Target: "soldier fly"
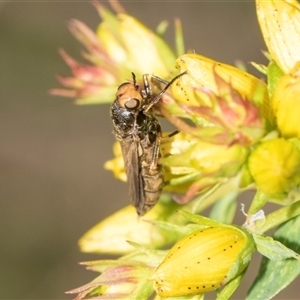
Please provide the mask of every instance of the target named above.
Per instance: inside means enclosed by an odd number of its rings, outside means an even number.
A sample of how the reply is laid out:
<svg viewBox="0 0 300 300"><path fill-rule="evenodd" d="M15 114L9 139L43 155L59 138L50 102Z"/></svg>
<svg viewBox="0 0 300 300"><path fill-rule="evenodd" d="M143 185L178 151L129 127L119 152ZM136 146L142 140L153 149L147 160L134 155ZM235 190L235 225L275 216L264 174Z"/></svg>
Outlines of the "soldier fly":
<svg viewBox="0 0 300 300"><path fill-rule="evenodd" d="M131 202L136 208L138 215L142 216L156 204L161 194L164 182L163 179L163 167L158 161L160 154L159 145L162 134L161 127L157 119L153 114L152 107L158 101L177 78L184 74L184 73L178 75L169 82L162 79L156 76L148 74L143 74L143 88L137 84L135 74L132 73L133 82L125 82L118 87L116 94L116 98L111 107L111 116L113 123L115 138L120 142L125 165L125 169L129 186L129 194ZM165 86L157 95L153 96L148 78L150 77Z"/></svg>

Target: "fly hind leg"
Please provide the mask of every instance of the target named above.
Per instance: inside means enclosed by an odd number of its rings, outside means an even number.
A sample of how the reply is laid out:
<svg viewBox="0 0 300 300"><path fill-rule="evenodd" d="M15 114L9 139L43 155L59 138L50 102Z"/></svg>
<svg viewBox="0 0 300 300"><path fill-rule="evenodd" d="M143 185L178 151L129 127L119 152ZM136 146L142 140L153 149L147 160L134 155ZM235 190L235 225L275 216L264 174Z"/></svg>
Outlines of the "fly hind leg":
<svg viewBox="0 0 300 300"><path fill-rule="evenodd" d="M150 166L150 168L151 170L156 169L158 163L158 159L160 156L160 150L159 145L160 147L160 142L161 140L169 138L179 133L181 131L176 130L165 136L163 137L160 131L159 134L158 132L156 139L155 144L154 142L153 153L152 160Z"/></svg>

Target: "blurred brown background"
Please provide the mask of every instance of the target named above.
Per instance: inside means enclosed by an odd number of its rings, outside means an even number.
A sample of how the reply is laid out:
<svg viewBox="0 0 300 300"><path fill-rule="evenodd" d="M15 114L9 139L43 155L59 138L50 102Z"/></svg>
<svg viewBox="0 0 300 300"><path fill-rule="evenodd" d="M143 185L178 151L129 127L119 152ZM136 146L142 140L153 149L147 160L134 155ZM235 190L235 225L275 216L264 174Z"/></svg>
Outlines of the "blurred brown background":
<svg viewBox="0 0 300 300"><path fill-rule="evenodd" d="M112 174L103 169L104 162L112 157L112 145L114 140L108 105L99 106L75 106L71 100L48 95L48 89L60 86L54 76L58 73L69 75L69 71L56 51L60 46L77 59L82 48L67 30L67 22L74 17L95 28L100 19L90 1L59 1L15 2L0 2L0 168L1 174L0 187L1 203L0 218L1 222L0 233L1 240L0 253L0 299L71 299L63 292L89 282L96 274L84 270L77 262L100 258L99 256L79 253L77 241L88 229L113 212L127 204L127 186L114 179ZM265 48L256 19L254 2L244 1L193 1L124 1L123 4L127 11L153 29L163 18L171 22L166 38L168 42L173 43L173 19L178 16L182 20L187 48L220 61L233 64L236 59L266 63L260 50ZM277 299L297 299L297 293L291 289L278 295ZM244 299L246 290L242 288L235 295L235 299ZM249 288L251 276L245 279L244 286Z"/></svg>

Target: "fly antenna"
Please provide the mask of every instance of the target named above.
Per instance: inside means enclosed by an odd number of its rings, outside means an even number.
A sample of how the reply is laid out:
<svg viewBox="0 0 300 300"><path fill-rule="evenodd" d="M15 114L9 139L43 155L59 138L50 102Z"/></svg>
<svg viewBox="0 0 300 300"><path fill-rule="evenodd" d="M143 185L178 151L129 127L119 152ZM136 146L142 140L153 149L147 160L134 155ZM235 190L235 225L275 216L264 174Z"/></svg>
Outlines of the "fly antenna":
<svg viewBox="0 0 300 300"><path fill-rule="evenodd" d="M136 77L134 73L132 72L131 72L133 80L133 82L134 86L137 90L139 86L136 84Z"/></svg>

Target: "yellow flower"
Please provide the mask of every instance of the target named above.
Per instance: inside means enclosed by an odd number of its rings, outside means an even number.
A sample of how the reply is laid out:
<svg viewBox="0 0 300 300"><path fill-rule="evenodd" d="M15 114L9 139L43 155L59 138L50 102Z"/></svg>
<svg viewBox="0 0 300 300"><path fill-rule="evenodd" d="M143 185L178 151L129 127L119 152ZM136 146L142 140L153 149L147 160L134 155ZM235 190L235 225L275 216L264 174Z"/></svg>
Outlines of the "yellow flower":
<svg viewBox="0 0 300 300"><path fill-rule="evenodd" d="M174 67L175 55L161 37L160 37L134 18L126 14L119 14L117 17L118 24L114 31L118 33L118 39L113 35L106 23L100 25L97 31L97 35L100 41L105 41L104 46L109 56L115 58L123 66L122 68L124 73L130 74L131 71L140 75L147 73L154 74L163 78L170 78L171 74L175 71ZM102 7L98 5L101 14L104 16Z"/></svg>
<svg viewBox="0 0 300 300"><path fill-rule="evenodd" d="M97 2L93 2L103 20L95 33L83 23L77 20L72 20L69 24L69 28L74 35L85 47L87 51L83 55L86 60L93 65L79 63L73 59L64 51L60 50L61 55L65 61L71 68L74 77L68 77L58 76L58 80L68 89L52 89L51 93L57 95L76 98L76 103L80 104L111 103L115 96L116 88L123 82L131 78L131 72L135 73L137 78L141 78L142 74L148 73L157 75L165 79L171 79L174 75L176 70L174 66L175 55L163 38L146 27L134 18L127 14L121 13L115 15Z"/></svg>
<svg viewBox="0 0 300 300"><path fill-rule="evenodd" d="M234 67L217 62L197 54L185 54L177 59L177 65L180 69L180 72L186 72L186 74L180 77L172 86L172 91L178 105L186 113L180 117L188 117L195 123L194 127L183 123L174 116L164 114L175 126L181 130L189 133L202 140L217 144L231 145L235 143L248 146L254 143L262 137L265 133L265 121L263 117L265 115L266 107L269 104L266 84L260 80L249 74Z"/></svg>
<svg viewBox="0 0 300 300"><path fill-rule="evenodd" d="M280 0L282 1L272 0L268 1L264 0L256 0L257 14L259 23L264 39L272 58L285 73L289 73L295 66L298 61L300 61L300 28L299 24L300 20L300 6L298 0Z"/></svg>
<svg viewBox="0 0 300 300"><path fill-rule="evenodd" d="M297 198L300 181L300 128L298 124L300 93L300 28L300 4L294 0L271 1L256 0L258 18L270 55L269 68L255 64L267 76L268 84L244 71L197 54L183 54L183 50L175 55L159 34L155 34L134 18L122 11L114 14L95 1L94 4L103 20L95 33L80 21L74 20L70 23L70 30L86 49L83 55L88 64L79 63L61 49L61 55L72 71L72 77L59 76L58 79L66 89L53 89L53 94L76 98L78 104L113 102L118 85L127 81L135 85L129 85L142 103L132 115L134 121L128 132L129 140L133 134L135 142L142 141L136 149L136 170L144 168L141 176L136 176L137 180L146 180L151 188L156 179L151 172L157 157L164 170L164 189L172 193L184 193L177 202L186 203L200 193L195 202L183 207L197 213L217 201L210 215L224 222L232 222L236 198L242 188L256 187L258 192L248 210L254 212L272 199ZM86 263L91 270L102 274L90 283L70 292L79 294L76 299L95 297L114 299L147 299L155 290L159 297L178 297L203 294L226 285L218 294L218 298L227 299L239 283L248 265L255 248L252 236L244 230L185 212L176 213L180 205L163 194L156 205L146 215L145 220L137 217L135 209L130 205L108 217L85 234L78 242L82 251L123 255L120 259ZM149 113L157 116L158 112L174 125L181 132L167 139L161 138L159 125L155 123L160 145L153 143L154 130L150 123L142 122ZM127 180L119 142L114 145L115 158L105 163L105 168L112 171L116 177L123 181ZM143 74L152 74L162 78L155 81L140 83ZM181 74L169 89L162 90L177 73L179 68ZM183 236L169 251L155 250L173 243ZM131 114L132 105L121 107L124 114ZM276 223L266 216L266 222L269 228ZM286 221L289 215L282 212L280 222ZM136 74L137 82L131 80L131 71ZM159 186L162 186L162 174L159 168ZM176 38L181 37L180 29L177 25ZM152 107L152 99L160 99ZM119 122L126 127L126 118ZM156 155L157 151L161 151L161 157ZM148 148L148 142L154 146ZM196 223L186 225L188 221Z"/></svg>

